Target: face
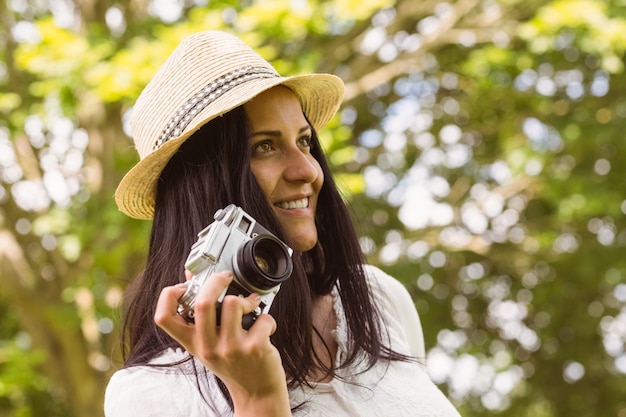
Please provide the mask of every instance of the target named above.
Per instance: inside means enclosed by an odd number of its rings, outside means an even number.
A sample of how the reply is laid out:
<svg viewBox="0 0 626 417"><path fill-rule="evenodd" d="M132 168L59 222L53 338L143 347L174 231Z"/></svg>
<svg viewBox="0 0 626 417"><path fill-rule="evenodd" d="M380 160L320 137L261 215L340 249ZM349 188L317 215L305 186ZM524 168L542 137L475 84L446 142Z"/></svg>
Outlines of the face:
<svg viewBox="0 0 626 417"><path fill-rule="evenodd" d="M323 175L320 165L311 154L312 129L304 117L300 103L296 97L288 88L279 86L262 93L244 106L252 128L252 135L250 139L251 153L251 169L288 236L290 245L294 250L305 251L312 249L317 241L317 231L315 223L315 213L319 193L323 183Z"/></svg>

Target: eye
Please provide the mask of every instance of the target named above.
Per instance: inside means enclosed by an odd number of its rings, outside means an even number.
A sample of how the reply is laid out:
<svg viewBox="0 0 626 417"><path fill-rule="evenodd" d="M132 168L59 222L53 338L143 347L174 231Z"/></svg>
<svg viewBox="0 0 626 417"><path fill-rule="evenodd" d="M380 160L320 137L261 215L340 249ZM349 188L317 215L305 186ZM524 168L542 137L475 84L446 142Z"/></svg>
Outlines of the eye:
<svg viewBox="0 0 626 417"><path fill-rule="evenodd" d="M261 155L270 153L273 149L272 142L269 140L263 140L265 141L260 141L252 145L252 155Z"/></svg>
<svg viewBox="0 0 626 417"><path fill-rule="evenodd" d="M298 146L302 148L311 148L313 144L312 142L313 140L311 136L310 135L306 135L299 138L298 139Z"/></svg>

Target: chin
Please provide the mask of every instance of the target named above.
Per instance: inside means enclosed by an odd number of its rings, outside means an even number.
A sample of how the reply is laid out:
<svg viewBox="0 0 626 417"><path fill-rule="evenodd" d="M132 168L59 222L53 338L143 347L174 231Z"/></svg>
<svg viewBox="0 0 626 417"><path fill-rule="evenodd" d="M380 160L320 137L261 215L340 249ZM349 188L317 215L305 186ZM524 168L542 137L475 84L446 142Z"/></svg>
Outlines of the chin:
<svg viewBox="0 0 626 417"><path fill-rule="evenodd" d="M293 249L300 252L304 252L308 251L312 249L316 246L317 242L317 236L314 238L309 238L305 239L301 238L302 237L293 240L290 245Z"/></svg>

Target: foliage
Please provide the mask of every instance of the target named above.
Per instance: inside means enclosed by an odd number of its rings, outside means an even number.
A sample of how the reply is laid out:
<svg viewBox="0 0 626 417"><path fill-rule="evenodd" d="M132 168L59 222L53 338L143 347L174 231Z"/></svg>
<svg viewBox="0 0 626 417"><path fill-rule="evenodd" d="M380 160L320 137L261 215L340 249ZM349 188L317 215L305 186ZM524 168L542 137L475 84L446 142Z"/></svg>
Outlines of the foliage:
<svg viewBox="0 0 626 417"><path fill-rule="evenodd" d="M111 197L123 173L137 160L124 121L139 92L180 39L193 32L209 28L234 31L286 74L314 71L336 73L347 83L346 101L340 113L320 135L347 199L351 201L369 259L402 280L412 293L424 325L430 374L466 416L626 415L626 263L622 253L626 244L626 202L623 192L626 146L623 135L626 113L624 60L626 24L622 0L457 0L449 2L404 0L350 1L255 1L36 1L25 0L0 3L2 58L0 69L0 339L0 415L100 416L105 379L120 365L117 338L122 289L142 267L150 223L128 219L118 212Z"/></svg>

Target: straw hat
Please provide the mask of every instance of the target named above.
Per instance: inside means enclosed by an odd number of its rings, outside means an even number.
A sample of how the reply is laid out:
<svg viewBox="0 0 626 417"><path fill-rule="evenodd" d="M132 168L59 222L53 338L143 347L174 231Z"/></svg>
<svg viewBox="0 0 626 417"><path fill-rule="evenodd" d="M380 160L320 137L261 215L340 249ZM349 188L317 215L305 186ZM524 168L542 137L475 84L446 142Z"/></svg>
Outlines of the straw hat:
<svg viewBox="0 0 626 417"><path fill-rule="evenodd" d="M301 103L303 111L315 129L319 130L333 117L342 102L344 91L344 85L340 78L329 74L309 74L282 78L271 65L238 38L228 33L216 31L203 31L186 38L172 53L140 95L133 109L130 123L133 139L141 160L123 178L115 192L115 200L120 210L131 217L142 219L153 218L157 181L163 169L185 140L207 122L247 102L259 94L277 85L284 85L293 91Z"/></svg>

